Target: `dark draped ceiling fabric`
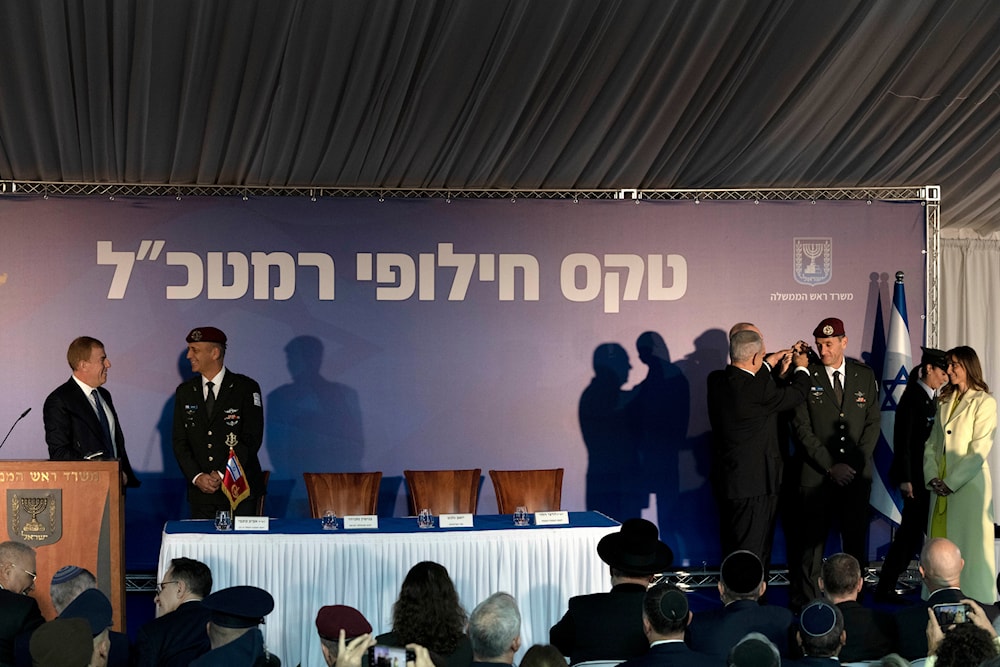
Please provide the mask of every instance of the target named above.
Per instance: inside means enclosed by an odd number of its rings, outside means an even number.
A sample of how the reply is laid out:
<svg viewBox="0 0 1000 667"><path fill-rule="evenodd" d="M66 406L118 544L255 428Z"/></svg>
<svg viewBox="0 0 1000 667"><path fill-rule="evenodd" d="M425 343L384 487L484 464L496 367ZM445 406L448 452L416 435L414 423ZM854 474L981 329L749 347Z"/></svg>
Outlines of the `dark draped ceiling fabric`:
<svg viewBox="0 0 1000 667"><path fill-rule="evenodd" d="M995 0L757 0L227 0L3 0L0 4L0 180L72 182L369 188L499 189L838 188L938 184L942 186L942 224L986 233L1000 228L1000 3Z"/></svg>

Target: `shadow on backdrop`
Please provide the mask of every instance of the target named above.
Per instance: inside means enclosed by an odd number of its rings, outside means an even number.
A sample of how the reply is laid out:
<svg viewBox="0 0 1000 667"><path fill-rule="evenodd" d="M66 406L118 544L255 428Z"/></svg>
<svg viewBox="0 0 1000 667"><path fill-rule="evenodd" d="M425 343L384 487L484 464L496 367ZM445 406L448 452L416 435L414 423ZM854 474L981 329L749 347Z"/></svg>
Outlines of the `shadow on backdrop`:
<svg viewBox="0 0 1000 667"><path fill-rule="evenodd" d="M188 518L189 512L186 500L186 485L174 455L172 445L174 395L172 391L162 409L156 428L160 442L163 471L159 473L139 472L143 486L129 491L126 503L126 563L128 571L155 570L158 561L161 538L164 522ZM186 347L177 358L178 384L193 379L190 363L186 358Z"/></svg>
<svg viewBox="0 0 1000 667"><path fill-rule="evenodd" d="M618 343L605 343L598 346L593 353L594 377L580 397L578 412L581 431L588 454L588 464L586 476L586 509L599 511L619 521L639 517L648 497L636 484L635 476L641 468L636 440L625 413L626 405L632 394L620 388L627 382L631 367L627 351Z"/></svg>
<svg viewBox="0 0 1000 667"><path fill-rule="evenodd" d="M292 339L285 347L287 366L293 382L274 389L267 397L265 426L272 469L267 501L267 513L274 517L310 517L307 495L302 477L302 472L361 472L364 444L360 403L357 391L346 385L325 379L321 374L324 350L323 343L315 336L303 335Z"/></svg>

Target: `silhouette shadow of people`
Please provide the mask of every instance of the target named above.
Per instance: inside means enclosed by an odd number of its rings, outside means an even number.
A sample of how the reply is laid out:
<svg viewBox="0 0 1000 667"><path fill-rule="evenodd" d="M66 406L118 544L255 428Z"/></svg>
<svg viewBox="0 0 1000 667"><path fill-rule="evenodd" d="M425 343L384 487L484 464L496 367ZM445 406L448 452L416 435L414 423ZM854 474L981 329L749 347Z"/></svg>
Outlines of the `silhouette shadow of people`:
<svg viewBox="0 0 1000 667"><path fill-rule="evenodd" d="M676 510L680 486L679 471L680 462L679 455L686 442L690 409L690 389L688 381L677 365L671 363L669 351L662 336L656 332L648 331L640 335L636 342L639 358L649 369L646 378L635 387L632 400L627 404L626 413L636 438L641 468L640 478L634 481L644 494L652 493L656 495L657 521L662 539L671 544L677 544L678 531L670 519Z"/></svg>
<svg viewBox="0 0 1000 667"><path fill-rule="evenodd" d="M578 412L581 431L588 453L588 465L586 477L586 507L621 521L639 516L646 501L643 491L635 486L635 474L641 468L635 440L626 418L625 406L631 394L620 389L627 381L631 367L627 352L618 343L603 343L596 348L593 355L594 377L580 397Z"/></svg>
<svg viewBox="0 0 1000 667"><path fill-rule="evenodd" d="M326 380L321 374L324 349L322 341L314 336L304 335L292 339L285 347L288 369L293 381L277 388L268 395L266 424L268 448L274 469L268 497L269 513L279 516L310 516L308 499L301 476L303 472L360 472L364 448L364 441L359 397L354 389L343 384Z"/></svg>

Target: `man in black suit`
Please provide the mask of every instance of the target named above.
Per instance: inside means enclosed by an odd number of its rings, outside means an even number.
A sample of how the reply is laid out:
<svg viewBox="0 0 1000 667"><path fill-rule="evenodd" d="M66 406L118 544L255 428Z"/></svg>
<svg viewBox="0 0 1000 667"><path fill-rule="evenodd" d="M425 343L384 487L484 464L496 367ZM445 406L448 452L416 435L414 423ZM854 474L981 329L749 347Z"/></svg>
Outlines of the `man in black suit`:
<svg viewBox="0 0 1000 667"><path fill-rule="evenodd" d="M570 599L567 612L550 630L550 641L573 664L590 660L621 660L644 654L648 648L648 641L642 629L642 607L644 594L654 575L666 571L672 563L672 550L659 540L657 526L639 517L625 521L619 532L607 535L600 540L597 549L599 557L610 566L612 585L611 592L577 596Z"/></svg>
<svg viewBox="0 0 1000 667"><path fill-rule="evenodd" d="M890 477L899 486L904 502L900 526L896 532L880 572L876 593L876 600L893 602L899 600L894 588L897 581L923 543L928 521L930 493L925 484L923 469L924 448L934 423L937 407L937 391L948 382L946 352L933 348L922 348L923 352L920 365L911 372L907 385L896 408L893 438L893 460L889 471Z"/></svg>
<svg viewBox="0 0 1000 667"><path fill-rule="evenodd" d="M692 650L684 642L685 631L693 616L684 593L671 584L659 583L646 590L643 601L642 627L649 643L649 649L643 654L623 662L621 667L720 667L726 664L725 660Z"/></svg>
<svg viewBox="0 0 1000 667"><path fill-rule="evenodd" d="M20 542L7 541L0 544L0 667L9 667L15 664L17 657L28 657L28 641L32 632L44 622L37 603L29 594L33 590L36 576L36 555L32 548Z"/></svg>
<svg viewBox="0 0 1000 667"><path fill-rule="evenodd" d="M761 633L776 646L782 655L787 655L789 632L793 622L793 614L784 607L758 604L767 587L763 566L756 554L744 550L731 553L722 563L718 588L724 608L701 612L695 616L687 631L686 643L694 650L725 660L731 649L750 632Z"/></svg>
<svg viewBox="0 0 1000 667"><path fill-rule="evenodd" d="M260 385L251 378L229 371L224 364L227 336L216 327L200 327L192 330L186 338L188 345L187 357L198 376L180 385L176 390L173 423L173 448L175 456L188 484L188 497L192 519L213 519L217 510L229 510L231 505L222 488L229 452L233 451L242 467L250 495L236 506L235 515L253 516L257 499L265 490L258 454L262 443L264 424Z"/></svg>
<svg viewBox="0 0 1000 667"><path fill-rule="evenodd" d="M155 599L157 618L140 628L135 645L135 667L186 667L196 658L208 652L211 648L206 628L211 612L203 606L202 599L211 593L212 575L208 566L199 561L187 558L174 558L158 586Z"/></svg>
<svg viewBox="0 0 1000 667"><path fill-rule="evenodd" d="M777 414L794 407L805 400L810 384L804 345L797 345L795 350L783 350L767 355L759 330L743 329L730 336L730 354L732 362L725 370L712 372L707 380L709 417L712 427L712 481L720 511L721 546L724 556L740 550L749 550L757 555L768 571L782 475L782 456L778 441ZM796 368L790 385L779 387L771 376L772 368L790 356Z"/></svg>
<svg viewBox="0 0 1000 667"><path fill-rule="evenodd" d="M837 606L843 615L846 641L838 656L842 662L856 662L880 659L894 650L895 642L895 624L892 616L881 611L863 607L857 599L864 585L859 564L854 557L844 553L837 553L824 560L819 584L828 602Z"/></svg>
<svg viewBox="0 0 1000 667"><path fill-rule="evenodd" d="M867 565L867 542L869 522L869 499L874 467L872 457L881 430L878 388L874 372L866 365L844 357L848 341L842 321L836 318L826 318L813 331L820 362L809 365L812 385L808 399L796 408L793 423L797 456L800 460L798 502L798 537L795 541L800 553L789 557L798 566L790 568L790 605L794 610L819 595L818 583L824 549L831 528L837 526L842 542L842 550L854 556L863 568Z"/></svg>
<svg viewBox="0 0 1000 667"><path fill-rule="evenodd" d="M111 364L107 357L103 342L84 335L74 340L68 348L67 359L72 371L71 378L48 395L43 406L43 419L50 460L119 460L123 486L138 487L139 482L132 470L125 447L124 435L110 394L104 387Z"/></svg>
<svg viewBox="0 0 1000 667"><path fill-rule="evenodd" d="M928 619L928 609L938 604L954 604L970 598L961 591L959 584L962 570L965 562L957 546L952 542L944 538L932 538L926 542L921 552L919 572L929 593L928 598L921 603L900 610L895 615L898 640L897 651L901 656L909 660L926 657L928 653L926 630ZM995 605L976 600L992 623L996 618L998 613Z"/></svg>

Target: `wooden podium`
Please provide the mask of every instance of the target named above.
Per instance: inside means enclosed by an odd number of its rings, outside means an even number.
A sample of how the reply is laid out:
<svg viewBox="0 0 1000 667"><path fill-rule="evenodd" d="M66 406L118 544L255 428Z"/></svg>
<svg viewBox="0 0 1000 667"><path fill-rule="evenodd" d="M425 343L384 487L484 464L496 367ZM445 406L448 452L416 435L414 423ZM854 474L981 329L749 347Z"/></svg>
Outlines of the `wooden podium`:
<svg viewBox="0 0 1000 667"><path fill-rule="evenodd" d="M0 517L6 529L0 541L13 540L32 546L37 551L37 577L33 594L46 620L56 617L48 591L52 576L61 567L68 565L80 566L94 573L100 589L108 596L114 610L114 629L123 632L125 595L123 550L124 510L118 461L70 461L22 460L18 461L0 461L0 494L4 504L0 508Z"/></svg>

